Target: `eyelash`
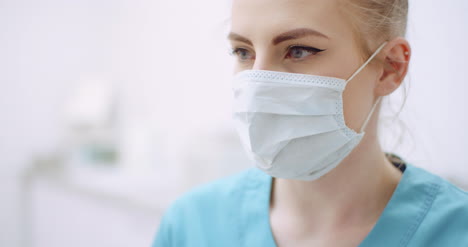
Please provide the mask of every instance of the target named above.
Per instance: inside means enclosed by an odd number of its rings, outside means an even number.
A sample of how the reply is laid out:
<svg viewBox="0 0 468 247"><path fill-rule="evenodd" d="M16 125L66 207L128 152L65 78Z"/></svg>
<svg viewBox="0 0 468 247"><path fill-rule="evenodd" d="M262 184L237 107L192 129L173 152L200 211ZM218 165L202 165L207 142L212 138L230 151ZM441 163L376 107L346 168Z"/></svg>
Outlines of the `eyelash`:
<svg viewBox="0 0 468 247"><path fill-rule="evenodd" d="M314 47L299 45L291 45L287 47L286 47L285 51L288 55L288 52L292 49L300 49L305 50L311 53L313 54L311 55L315 55L326 50L327 49L319 49ZM240 48L234 48L230 50L229 54L235 56L238 52L243 50L247 50L247 49L239 47Z"/></svg>
<svg viewBox="0 0 468 247"><path fill-rule="evenodd" d="M237 53L238 52L242 50L248 50L244 48L233 48L229 51L229 55L231 55L235 56Z"/></svg>
<svg viewBox="0 0 468 247"><path fill-rule="evenodd" d="M289 52L292 49L300 49L305 50L315 55L321 52L325 51L325 49L319 49L314 47L298 45L289 45L285 50L285 52Z"/></svg>

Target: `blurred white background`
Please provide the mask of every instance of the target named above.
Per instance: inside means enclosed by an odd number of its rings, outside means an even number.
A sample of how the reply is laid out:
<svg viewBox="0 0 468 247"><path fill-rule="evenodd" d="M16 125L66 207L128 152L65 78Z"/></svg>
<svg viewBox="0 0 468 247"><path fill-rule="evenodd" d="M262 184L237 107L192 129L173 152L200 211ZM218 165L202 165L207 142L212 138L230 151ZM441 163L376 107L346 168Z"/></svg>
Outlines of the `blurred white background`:
<svg viewBox="0 0 468 247"><path fill-rule="evenodd" d="M91 0L74 1L60 0L1 0L0 5L0 149L0 246L149 246L157 229L160 217L169 203L180 194L194 186L250 167L239 143L230 118L231 97L230 82L232 63L225 38L229 8L227 1ZM387 151L395 152L413 164L430 170L467 188L468 157L464 155L468 146L468 107L466 70L468 53L468 2L464 0L438 1L434 0L414 1L410 5L409 39L413 48L412 64L407 84L410 88L406 105L399 117L408 127L401 142L397 140L399 123L391 120L383 122L382 134ZM383 115L393 116L390 108L399 108L401 91L389 100Z"/></svg>

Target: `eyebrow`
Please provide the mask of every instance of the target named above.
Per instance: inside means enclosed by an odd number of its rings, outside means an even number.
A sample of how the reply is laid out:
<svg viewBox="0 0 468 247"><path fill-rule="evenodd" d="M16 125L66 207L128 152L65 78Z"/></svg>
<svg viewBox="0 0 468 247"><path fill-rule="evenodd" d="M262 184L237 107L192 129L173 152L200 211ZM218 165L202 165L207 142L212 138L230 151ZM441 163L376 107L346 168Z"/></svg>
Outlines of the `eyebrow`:
<svg viewBox="0 0 468 247"><path fill-rule="evenodd" d="M277 45L282 42L289 40L297 39L302 38L308 36L315 36L322 37L328 39L329 39L327 36L315 30L307 28L298 28L283 33L279 35L272 39L271 43L274 45ZM248 39L236 33L232 32L231 31L227 37L229 40L233 40L243 42L253 46L252 42Z"/></svg>

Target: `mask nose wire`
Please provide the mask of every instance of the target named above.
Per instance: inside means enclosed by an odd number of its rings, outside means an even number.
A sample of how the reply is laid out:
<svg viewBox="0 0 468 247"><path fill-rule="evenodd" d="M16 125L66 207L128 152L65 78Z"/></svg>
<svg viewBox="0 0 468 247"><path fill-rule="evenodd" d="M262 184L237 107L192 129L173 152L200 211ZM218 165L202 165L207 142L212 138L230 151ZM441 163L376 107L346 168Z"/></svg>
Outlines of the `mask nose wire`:
<svg viewBox="0 0 468 247"><path fill-rule="evenodd" d="M375 56L377 56L384 47L388 42L386 40L385 42L380 45L380 46L368 59L356 72L354 72L346 82L347 83L352 80L356 76L370 63ZM361 128L360 129L359 133L362 133L367 126L367 125L377 106L381 100L381 97L378 97L378 98L372 107L371 110L367 116Z"/></svg>

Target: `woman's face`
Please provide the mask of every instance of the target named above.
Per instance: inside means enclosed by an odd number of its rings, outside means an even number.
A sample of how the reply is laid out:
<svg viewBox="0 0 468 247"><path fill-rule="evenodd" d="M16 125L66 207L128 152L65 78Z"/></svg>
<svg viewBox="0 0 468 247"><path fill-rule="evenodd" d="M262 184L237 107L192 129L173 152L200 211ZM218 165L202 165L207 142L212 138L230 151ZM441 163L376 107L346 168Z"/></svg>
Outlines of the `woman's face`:
<svg viewBox="0 0 468 247"><path fill-rule="evenodd" d="M269 70L327 76L347 79L365 62L359 49L360 45L356 43L349 20L343 12L340 0L233 0L231 16L231 32L228 37L236 56L235 73L247 69ZM375 99L374 90L376 82L379 77L378 70L368 66L359 75L349 82L343 94L344 112L346 124L351 128L358 131L363 123Z"/></svg>

